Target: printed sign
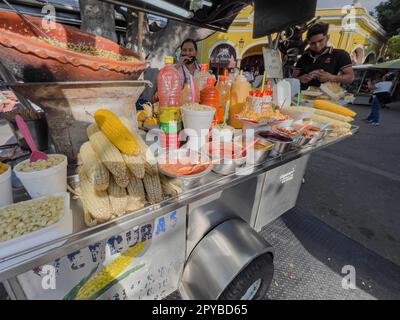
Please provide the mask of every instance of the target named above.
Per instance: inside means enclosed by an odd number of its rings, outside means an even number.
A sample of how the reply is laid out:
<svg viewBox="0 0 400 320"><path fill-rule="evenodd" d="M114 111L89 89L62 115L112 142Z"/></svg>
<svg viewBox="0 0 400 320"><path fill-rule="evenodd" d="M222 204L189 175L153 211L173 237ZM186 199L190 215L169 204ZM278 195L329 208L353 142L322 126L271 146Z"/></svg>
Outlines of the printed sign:
<svg viewBox="0 0 400 320"><path fill-rule="evenodd" d="M83 299L119 300L134 299L162 299L177 289L185 260L186 222L186 209L182 208L161 217L130 229L104 240L95 243L60 258L46 265L40 266L17 277L28 299L62 299L66 300Z"/></svg>
<svg viewBox="0 0 400 320"><path fill-rule="evenodd" d="M267 78L283 78L282 63L280 52L277 50L263 47L263 51L264 63L266 75Z"/></svg>

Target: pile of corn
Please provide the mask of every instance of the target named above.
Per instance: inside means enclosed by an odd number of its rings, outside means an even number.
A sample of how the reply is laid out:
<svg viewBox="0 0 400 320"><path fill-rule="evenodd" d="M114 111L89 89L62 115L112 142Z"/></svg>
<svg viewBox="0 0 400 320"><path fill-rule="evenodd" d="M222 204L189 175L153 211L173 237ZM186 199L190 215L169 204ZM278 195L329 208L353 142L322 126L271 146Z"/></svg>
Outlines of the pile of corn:
<svg viewBox="0 0 400 320"><path fill-rule="evenodd" d="M156 160L139 134L132 129L126 119L121 120L109 110L100 109L94 115L96 123L89 126L87 130L89 141L82 145L79 153L80 167L79 173L80 179L80 190L85 216L85 221L88 227L143 208L147 203L154 204L160 202L166 197L179 195L182 191L181 186L175 181L170 180L159 173Z"/></svg>
<svg viewBox="0 0 400 320"><path fill-rule="evenodd" d="M308 112L312 112L311 120L325 124L330 124L333 130L330 134L331 137L337 137L345 135L351 134L351 122L353 122L356 115L356 113L351 110L347 108L327 101L321 100L315 100L314 104L314 108L308 107L289 107L288 110L294 110Z"/></svg>

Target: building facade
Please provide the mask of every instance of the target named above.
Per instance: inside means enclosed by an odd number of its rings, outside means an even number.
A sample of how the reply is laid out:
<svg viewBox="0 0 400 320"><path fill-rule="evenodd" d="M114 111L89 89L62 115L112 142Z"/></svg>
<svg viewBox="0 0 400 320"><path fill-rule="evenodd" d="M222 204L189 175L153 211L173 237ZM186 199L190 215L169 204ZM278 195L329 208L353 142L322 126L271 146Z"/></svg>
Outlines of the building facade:
<svg viewBox="0 0 400 320"><path fill-rule="evenodd" d="M350 54L355 65L360 64L375 63L383 52L387 39L386 34L382 27L375 18L370 15L367 10L360 5L359 1L354 1L354 3L343 8L327 9L318 9L315 14L321 18L319 20L330 24L330 42L334 47L346 50ZM268 45L268 38L253 39L252 35L253 29L253 22L254 12L253 7L249 6L242 11L237 17L231 26L228 33L216 33L199 43L199 60L203 63L210 63L212 67L217 68L221 67L222 54L226 62L226 53L230 52L231 66L234 59L237 66L243 69L248 69L250 65L254 68L263 68L262 46L263 47Z"/></svg>

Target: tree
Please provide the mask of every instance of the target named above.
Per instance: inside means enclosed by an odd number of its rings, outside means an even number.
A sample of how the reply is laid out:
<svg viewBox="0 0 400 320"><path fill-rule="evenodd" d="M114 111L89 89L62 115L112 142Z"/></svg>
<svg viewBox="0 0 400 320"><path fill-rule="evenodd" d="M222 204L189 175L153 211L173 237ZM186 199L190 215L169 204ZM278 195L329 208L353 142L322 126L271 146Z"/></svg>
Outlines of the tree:
<svg viewBox="0 0 400 320"><path fill-rule="evenodd" d="M393 59L399 59L400 57L400 35L396 35L396 36L391 37L388 41L387 53L390 58Z"/></svg>
<svg viewBox="0 0 400 320"><path fill-rule="evenodd" d="M376 14L379 22L384 28L390 36L393 35L400 34L400 0L388 0L379 4L376 8Z"/></svg>
<svg viewBox="0 0 400 320"><path fill-rule="evenodd" d="M191 38L196 41L200 41L212 35L215 31L178 22L170 19L165 27L157 32L152 32L146 15L137 12L130 9L127 10L117 6L117 7L98 0L80 0L82 23L81 30L91 33L103 36L116 41L114 8L124 16L126 23L126 47L134 50L141 49L140 55L148 61L149 65L145 72L144 78L150 81L155 85L158 72L164 65L164 60L165 56L174 54L182 42L187 38ZM152 89L147 89L143 96L146 99L150 100L156 88Z"/></svg>
<svg viewBox="0 0 400 320"><path fill-rule="evenodd" d="M83 31L97 35L99 35L109 39L113 41L117 41L117 36L115 30L115 15L114 6L105 2L100 1L96 0L80 0L79 3L80 3L81 21L82 21L81 28Z"/></svg>

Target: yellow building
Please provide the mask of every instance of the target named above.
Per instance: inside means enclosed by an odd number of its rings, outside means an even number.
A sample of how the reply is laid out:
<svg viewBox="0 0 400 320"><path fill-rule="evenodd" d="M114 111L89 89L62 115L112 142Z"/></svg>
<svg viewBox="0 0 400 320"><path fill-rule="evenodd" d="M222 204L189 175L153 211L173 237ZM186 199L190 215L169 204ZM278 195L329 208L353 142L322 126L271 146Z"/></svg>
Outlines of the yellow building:
<svg viewBox="0 0 400 320"><path fill-rule="evenodd" d="M334 47L343 49L350 53L354 64L374 63L380 56L387 40L386 34L381 25L360 5L359 1L354 1L354 4L338 9L318 9L315 16L320 16L320 20L330 24L330 42ZM262 47L268 45L268 38L253 39L252 35L253 27L253 20L254 12L253 7L249 6L242 11L233 22L228 33L216 33L199 43L199 58L202 63L213 63L224 60L229 56L237 62L237 66L244 68L248 65L247 61L251 59L253 65L261 64L263 69Z"/></svg>

